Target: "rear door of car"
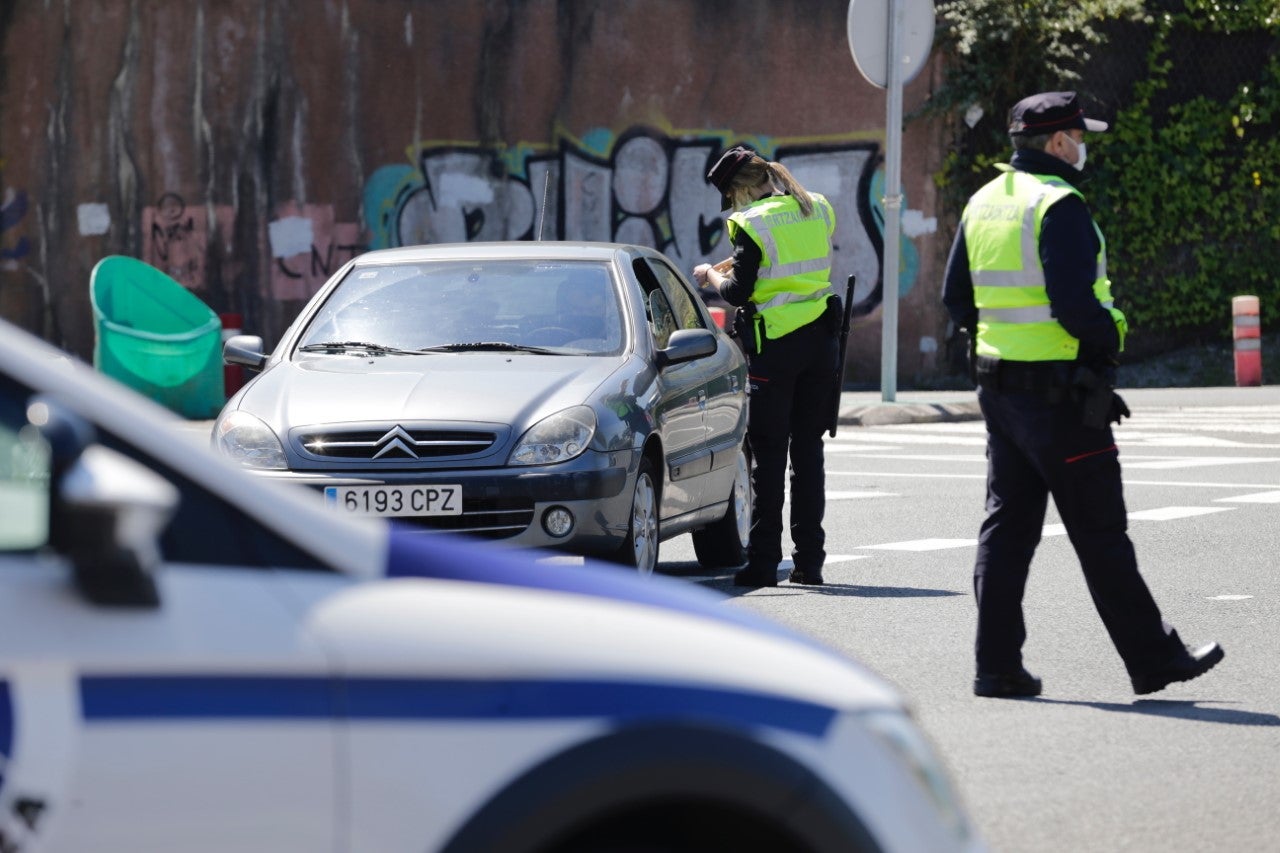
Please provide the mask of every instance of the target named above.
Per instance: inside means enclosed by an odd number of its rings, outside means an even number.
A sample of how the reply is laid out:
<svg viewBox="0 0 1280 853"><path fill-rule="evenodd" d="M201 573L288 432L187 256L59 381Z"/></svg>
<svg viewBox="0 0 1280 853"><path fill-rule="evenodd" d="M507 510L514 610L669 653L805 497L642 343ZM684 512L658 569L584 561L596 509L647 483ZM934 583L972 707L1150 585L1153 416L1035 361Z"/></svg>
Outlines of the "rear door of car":
<svg viewBox="0 0 1280 853"><path fill-rule="evenodd" d="M0 698L0 849L241 851L295 849L334 850L338 818L333 685L329 663L305 627L302 609L291 605L281 579L302 572L272 570L271 566L163 561L154 578L160 603L94 604L76 589L67 560L42 553L50 534L51 455L26 424L29 390L0 376ZM268 533L224 504L222 510L240 526L232 533L217 528L218 500L169 472L162 473L209 523L203 535L237 539L246 552L271 553Z"/></svg>

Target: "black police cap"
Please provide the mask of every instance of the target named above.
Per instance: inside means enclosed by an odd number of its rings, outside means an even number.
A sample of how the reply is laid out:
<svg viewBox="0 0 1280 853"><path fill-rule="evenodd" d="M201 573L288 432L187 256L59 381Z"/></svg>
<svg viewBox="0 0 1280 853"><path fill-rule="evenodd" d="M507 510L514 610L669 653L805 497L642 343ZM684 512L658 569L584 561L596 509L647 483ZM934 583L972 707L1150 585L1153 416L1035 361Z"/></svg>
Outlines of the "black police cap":
<svg viewBox="0 0 1280 853"><path fill-rule="evenodd" d="M1074 91L1040 93L1023 99L1013 106L1009 115L1009 135L1035 136L1054 133L1061 130L1076 129L1099 132L1108 130L1108 123L1087 117Z"/></svg>
<svg viewBox="0 0 1280 853"><path fill-rule="evenodd" d="M735 146L725 152L707 174L706 178L707 182L713 185L722 195L722 210L726 210L732 206L729 191L734 177L746 163L756 156L756 152L744 146Z"/></svg>

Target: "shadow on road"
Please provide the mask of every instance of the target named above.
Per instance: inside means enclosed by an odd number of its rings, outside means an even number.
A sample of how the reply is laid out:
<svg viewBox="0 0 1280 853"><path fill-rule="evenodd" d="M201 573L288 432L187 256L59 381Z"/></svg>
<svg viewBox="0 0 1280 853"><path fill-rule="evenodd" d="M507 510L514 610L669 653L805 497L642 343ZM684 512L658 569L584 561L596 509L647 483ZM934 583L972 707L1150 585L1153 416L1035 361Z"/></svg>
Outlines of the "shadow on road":
<svg viewBox="0 0 1280 853"><path fill-rule="evenodd" d="M773 594L784 594L802 592L834 596L847 596L873 598L895 598L948 597L969 594L950 590L908 587L872 586L827 582L819 587L788 583L787 579L792 564L788 558L779 567L778 586ZM686 578L698 584L732 596L740 596L748 592L758 591L754 588L734 586L732 582L733 571L711 577L707 576L708 569L695 561L662 563L658 569L658 574ZM761 594L771 594L767 591Z"/></svg>
<svg viewBox="0 0 1280 853"><path fill-rule="evenodd" d="M1280 716L1270 714L1216 707L1199 707L1203 703L1210 700L1162 700L1140 699L1128 704L1121 703L1063 700L1056 700L1039 697L1030 701L1041 703L1086 706L1106 711L1146 714L1155 716L1193 720L1204 722L1246 726L1280 726Z"/></svg>

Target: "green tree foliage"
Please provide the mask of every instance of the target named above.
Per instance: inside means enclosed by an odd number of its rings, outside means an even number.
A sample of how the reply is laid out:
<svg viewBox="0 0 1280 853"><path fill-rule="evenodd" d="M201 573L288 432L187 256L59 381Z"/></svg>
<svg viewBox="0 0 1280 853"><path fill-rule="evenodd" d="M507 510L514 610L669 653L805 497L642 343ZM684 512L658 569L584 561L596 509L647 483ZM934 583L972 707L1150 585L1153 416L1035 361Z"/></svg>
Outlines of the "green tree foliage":
<svg viewBox="0 0 1280 853"><path fill-rule="evenodd" d="M1280 312L1280 138L1280 55L1273 55L1254 84L1244 85L1226 103L1201 96L1160 109L1156 105L1167 84L1172 61L1168 49L1169 35L1180 22L1170 16L1160 19L1150 53L1147 79L1136 85L1133 100L1119 113L1114 130L1097 141L1099 169L1089 187L1109 242L1109 272L1116 285L1114 290L1137 327L1158 331L1174 342L1220 337L1230 332L1230 296L1256 294L1273 324Z"/></svg>
<svg viewBox="0 0 1280 853"><path fill-rule="evenodd" d="M1145 74L1119 102L1112 132L1090 138L1090 171L1094 173L1084 189L1108 238L1108 271L1117 294L1137 331L1139 350L1159 340L1166 346L1230 336L1230 296L1247 293L1260 296L1264 326L1280 320L1280 0L1103 0L1088 2L997 0L960 0L938 4L939 45L948 58L946 81L925 111L946 116L956 130L956 143L937 178L950 214L956 217L966 198L991 176L990 164L1009 157L1005 118L1008 106L1029 92L1077 87L1088 100L1090 52L1132 48L1107 44L1108 21L1140 22L1150 33ZM1208 37L1248 34L1272 39L1267 61L1229 98L1187 95L1171 85L1179 63L1190 58L1173 51L1172 44L1191 45L1197 32ZM976 116L978 108L984 117L970 126L963 118Z"/></svg>
<svg viewBox="0 0 1280 853"><path fill-rule="evenodd" d="M1091 51L1104 45L1105 38L1100 25L1109 20L1138 18L1144 14L1143 0L949 0L936 4L936 44L948 59L944 82L930 98L922 113L946 117L954 130L954 142L937 180L949 209L956 215L970 195L991 177L991 164L1008 159L1007 111L1017 100L1033 92L1074 88L1081 80L1081 69L1089 61Z"/></svg>

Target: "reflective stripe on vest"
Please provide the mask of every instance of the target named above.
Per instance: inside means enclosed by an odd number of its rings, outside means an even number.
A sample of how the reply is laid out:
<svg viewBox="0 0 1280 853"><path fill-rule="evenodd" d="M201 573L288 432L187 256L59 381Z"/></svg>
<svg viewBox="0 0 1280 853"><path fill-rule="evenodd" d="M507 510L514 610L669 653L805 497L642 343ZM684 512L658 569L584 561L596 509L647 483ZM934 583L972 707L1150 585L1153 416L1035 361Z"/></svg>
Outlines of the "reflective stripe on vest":
<svg viewBox="0 0 1280 853"><path fill-rule="evenodd" d="M740 228L760 247L762 258L751 300L756 304L768 338L776 339L817 319L825 310L827 297L835 294L830 282L834 212L827 200L819 194L811 193L815 215L803 217L797 200L791 196L772 196L757 201L729 217L729 232L732 240Z"/></svg>
<svg viewBox="0 0 1280 853"><path fill-rule="evenodd" d="M1023 361L1074 360L1080 343L1052 316L1039 253L1039 236L1045 214L1053 204L1070 195L1084 196L1061 178L1015 171L1001 164L1004 174L989 183L972 196L962 217L978 316L977 354ZM1094 222L1100 245L1093 293L1105 309L1114 307L1106 271L1105 238Z"/></svg>

